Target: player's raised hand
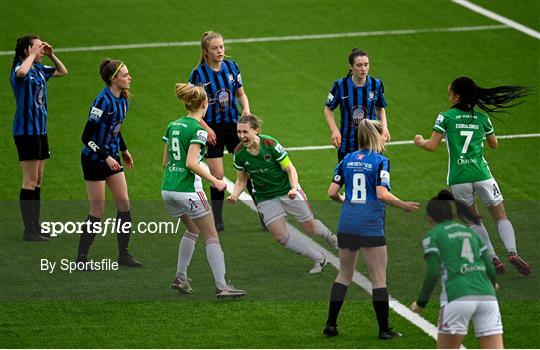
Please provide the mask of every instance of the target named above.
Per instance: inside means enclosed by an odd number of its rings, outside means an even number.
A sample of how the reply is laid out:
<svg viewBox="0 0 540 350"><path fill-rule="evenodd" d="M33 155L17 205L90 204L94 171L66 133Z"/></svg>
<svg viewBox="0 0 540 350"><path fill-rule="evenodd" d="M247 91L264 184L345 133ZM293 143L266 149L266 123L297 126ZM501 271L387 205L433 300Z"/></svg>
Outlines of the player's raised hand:
<svg viewBox="0 0 540 350"><path fill-rule="evenodd" d="M42 42L42 48L44 55L49 56L51 56L53 53L53 48L50 44L46 42Z"/></svg>

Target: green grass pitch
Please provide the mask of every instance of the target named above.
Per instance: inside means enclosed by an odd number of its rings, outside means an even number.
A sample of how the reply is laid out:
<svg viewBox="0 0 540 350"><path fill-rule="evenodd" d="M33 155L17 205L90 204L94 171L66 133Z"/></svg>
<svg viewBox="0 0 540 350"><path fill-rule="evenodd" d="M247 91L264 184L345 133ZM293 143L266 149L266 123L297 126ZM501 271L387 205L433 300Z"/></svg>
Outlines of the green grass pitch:
<svg viewBox="0 0 540 350"><path fill-rule="evenodd" d="M393 312L390 323L405 336L389 343L376 340L376 323L369 295L357 286L351 287L339 321L341 336L327 340L322 335L330 287L338 271L330 267L317 276L307 275L311 262L285 250L259 229L257 215L244 205L225 207L226 231L220 236L226 259L229 279L249 294L242 302L216 302L213 293L213 280L199 241L189 273L196 293L185 297L172 290L169 283L175 273L179 234L134 234L130 249L145 264L142 269L91 273L42 272L39 268L40 259L75 258L78 236L65 234L45 244L28 244L21 241L22 225L17 202L21 177L11 131L15 105L9 79L12 55L0 55L0 154L0 348L338 348L434 348L435 340ZM485 86L516 84L534 88L526 102L493 120L498 135L540 133L540 46L538 40L508 27L481 31L373 35L327 39L226 44L227 54L239 63L252 112L264 119L263 131L276 137L286 147L329 144L330 136L321 109L333 81L347 73L347 53L355 46L370 52L371 74L384 81L389 125L393 140L411 140L417 132L428 136L437 113L448 108L446 89L452 78L466 74ZM448 1L144 1L8 1L0 3L0 51L13 50L17 37L34 31L56 48L185 41L197 41L205 30L219 31L228 39L412 29L419 30L500 24ZM102 86L97 67L104 56L125 60L133 77L133 100L122 132L137 165L127 176L134 222L170 221L160 197L162 143L160 137L168 122L186 113L174 95L173 84L187 80L200 55L198 46L58 52L69 71L68 77L49 80L49 136L52 158L48 161L42 193L44 221L77 221L87 217L86 193L80 165L81 135L90 105ZM519 251L537 270L524 279L507 263L508 272L500 277L499 295L507 348L535 348L540 342L540 337L534 329L540 309L538 218L540 210L540 138L501 140L499 150L486 150L486 157L504 195L507 211L516 231ZM428 226L422 210L408 215L390 208L387 213L388 292L407 306L414 300L421 286L424 270L419 243ZM392 161L392 188L399 197L424 202L445 186L447 160L444 146L432 154L410 145L388 146L387 155ZM318 218L335 230L340 206L326 199L326 192L336 160L335 150L289 152ZM540 31L540 7L538 1L474 1L479 5ZM97 239L91 251L93 259L116 258L116 238L108 236ZM423 316L436 324L438 308L435 294ZM485 221L497 251L504 256L504 249L489 218ZM226 177L235 180L230 156L225 156ZM464 343L468 347L479 347L471 332ZM108 202L107 216L115 216L114 206ZM357 270L367 273L360 262Z"/></svg>

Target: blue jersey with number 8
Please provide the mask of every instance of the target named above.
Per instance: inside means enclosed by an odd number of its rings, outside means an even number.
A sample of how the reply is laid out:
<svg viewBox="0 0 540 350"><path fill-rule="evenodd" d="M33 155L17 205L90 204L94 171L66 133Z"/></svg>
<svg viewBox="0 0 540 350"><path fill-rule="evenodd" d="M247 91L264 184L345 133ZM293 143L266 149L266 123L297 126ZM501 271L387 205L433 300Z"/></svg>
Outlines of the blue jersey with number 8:
<svg viewBox="0 0 540 350"><path fill-rule="evenodd" d="M383 186L390 190L390 167L389 160L379 153L364 149L347 154L343 160L338 164L335 170L333 181L341 186L345 184L345 201L342 207L338 228L338 233L354 234L364 236L384 236L385 210L385 204L377 198L376 186Z"/></svg>

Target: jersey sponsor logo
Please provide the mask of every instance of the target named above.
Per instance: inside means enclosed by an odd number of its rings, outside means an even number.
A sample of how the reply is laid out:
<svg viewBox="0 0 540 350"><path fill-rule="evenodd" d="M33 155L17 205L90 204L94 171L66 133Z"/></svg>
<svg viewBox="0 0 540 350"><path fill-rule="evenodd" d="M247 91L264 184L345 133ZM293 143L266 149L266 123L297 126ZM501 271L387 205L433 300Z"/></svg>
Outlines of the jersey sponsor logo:
<svg viewBox="0 0 540 350"><path fill-rule="evenodd" d="M483 265L471 265L465 264L460 267L460 272L461 274L465 274L469 272L480 271L486 271L486 267Z"/></svg>
<svg viewBox="0 0 540 350"><path fill-rule="evenodd" d="M370 170L373 168L373 165L370 163L354 161L353 161L346 163L347 168L358 167L359 167Z"/></svg>
<svg viewBox="0 0 540 350"><path fill-rule="evenodd" d="M93 120L99 120L99 119L102 115L103 114L103 110L99 109L95 107L92 107L89 118Z"/></svg>
<svg viewBox="0 0 540 350"><path fill-rule="evenodd" d="M365 155L363 154L357 154L356 158L359 160L362 160L363 159Z"/></svg>
<svg viewBox="0 0 540 350"><path fill-rule="evenodd" d="M246 166L250 164L249 161L247 161L243 164Z"/></svg>
<svg viewBox="0 0 540 350"><path fill-rule="evenodd" d="M174 165L172 165L168 167L169 172L185 172L185 169L181 167Z"/></svg>
<svg viewBox="0 0 540 350"><path fill-rule="evenodd" d="M457 163L458 165L462 165L475 164L477 163L476 159L466 159L461 156L458 158Z"/></svg>
<svg viewBox="0 0 540 350"><path fill-rule="evenodd" d="M455 125L456 129L479 129L479 125L473 124L465 124L459 123Z"/></svg>
<svg viewBox="0 0 540 350"><path fill-rule="evenodd" d="M206 143L208 134L206 130L198 130L197 133L197 139L201 141Z"/></svg>
<svg viewBox="0 0 540 350"><path fill-rule="evenodd" d="M266 154L265 156L264 154L264 160L268 162L270 162L272 157L271 156L270 154Z"/></svg>
<svg viewBox="0 0 540 350"><path fill-rule="evenodd" d="M355 128L357 129L359 124L361 120L365 118L365 108L362 106L354 106L352 111L353 123Z"/></svg>

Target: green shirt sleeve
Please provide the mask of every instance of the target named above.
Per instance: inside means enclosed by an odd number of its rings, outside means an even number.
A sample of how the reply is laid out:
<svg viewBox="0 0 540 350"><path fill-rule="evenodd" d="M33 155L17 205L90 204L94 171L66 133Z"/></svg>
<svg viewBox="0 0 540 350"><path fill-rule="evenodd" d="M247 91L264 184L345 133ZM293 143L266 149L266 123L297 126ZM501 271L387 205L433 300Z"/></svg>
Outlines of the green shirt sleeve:
<svg viewBox="0 0 540 350"><path fill-rule="evenodd" d="M437 118L433 127L433 130L439 133L444 134L446 133L447 124L446 117L445 118L444 114L440 113L437 117Z"/></svg>
<svg viewBox="0 0 540 350"><path fill-rule="evenodd" d="M233 164L234 168L240 171L244 171L244 169L240 163L238 158L237 155L238 154L233 154Z"/></svg>
<svg viewBox="0 0 540 350"><path fill-rule="evenodd" d="M169 123L162 137L162 141L165 143L167 143L168 142L169 132L171 125L171 123Z"/></svg>
<svg viewBox="0 0 540 350"><path fill-rule="evenodd" d="M494 133L494 128L489 117L488 116L485 120L484 124L485 134L486 136L490 135Z"/></svg>
<svg viewBox="0 0 540 350"><path fill-rule="evenodd" d="M419 295L416 302L418 306L422 307L422 308L426 306L430 298L430 297L438 282L440 275L439 269L440 265L440 261L438 253L432 251L425 254L424 257L427 264L427 271L426 275L424 279L423 286Z"/></svg>

